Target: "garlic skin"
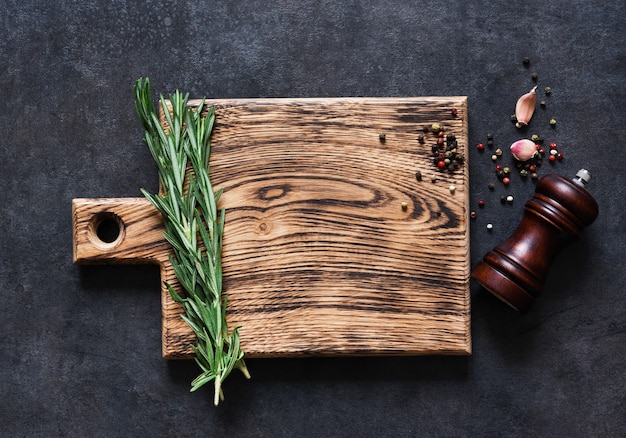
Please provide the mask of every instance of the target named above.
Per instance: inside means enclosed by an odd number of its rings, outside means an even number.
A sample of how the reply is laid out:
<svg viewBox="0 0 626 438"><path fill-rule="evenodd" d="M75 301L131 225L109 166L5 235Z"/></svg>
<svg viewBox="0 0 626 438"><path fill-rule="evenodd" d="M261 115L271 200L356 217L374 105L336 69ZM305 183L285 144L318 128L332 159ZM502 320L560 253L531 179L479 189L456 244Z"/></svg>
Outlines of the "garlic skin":
<svg viewBox="0 0 626 438"><path fill-rule="evenodd" d="M516 160L521 161L526 161L536 156L537 152L537 148L534 142L530 140L526 139L522 139L513 143L510 147L511 153Z"/></svg>
<svg viewBox="0 0 626 438"><path fill-rule="evenodd" d="M516 127L520 128L527 125L531 118L534 112L536 105L537 98L536 94L536 90L537 86L535 86L527 93L521 96L516 103L515 114L517 120Z"/></svg>

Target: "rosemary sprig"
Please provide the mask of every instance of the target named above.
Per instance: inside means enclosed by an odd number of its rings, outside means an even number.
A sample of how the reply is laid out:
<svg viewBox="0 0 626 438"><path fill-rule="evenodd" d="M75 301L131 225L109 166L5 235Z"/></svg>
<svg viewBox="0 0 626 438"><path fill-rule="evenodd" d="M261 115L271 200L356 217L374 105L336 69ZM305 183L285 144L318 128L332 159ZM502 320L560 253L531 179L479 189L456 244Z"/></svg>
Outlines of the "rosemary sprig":
<svg viewBox="0 0 626 438"><path fill-rule="evenodd" d="M222 270L221 259L225 212L222 208L218 215L217 205L223 190L214 191L209 177L210 139L215 117L214 107L208 108L206 116L201 116L205 108L204 99L195 110L188 107L188 94L184 95L178 91L170 95L171 113L162 94L160 100L169 127L165 130L161 125L152 100L152 94L149 78L139 78L134 87L136 109L145 130L144 140L158 166L160 193L154 194L142 189L142 193L161 214L165 228L164 236L172 247L170 261L177 278L185 293L179 295L171 284L166 284L174 301L181 303L184 309L183 319L195 333L198 342L192 348L195 354L195 360L203 372L191 382L191 392L212 381L215 387L214 402L216 406L223 397L222 382L236 366L250 379L249 374L243 359L244 353L240 348L238 326L229 333L226 320L227 297L222 294Z"/></svg>

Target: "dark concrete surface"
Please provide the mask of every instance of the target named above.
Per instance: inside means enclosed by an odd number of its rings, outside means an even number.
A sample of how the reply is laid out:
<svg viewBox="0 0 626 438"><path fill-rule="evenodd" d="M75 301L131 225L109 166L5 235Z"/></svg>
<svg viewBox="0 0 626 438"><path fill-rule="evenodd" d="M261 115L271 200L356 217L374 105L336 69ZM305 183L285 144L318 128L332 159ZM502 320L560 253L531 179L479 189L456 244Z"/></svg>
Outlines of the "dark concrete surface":
<svg viewBox="0 0 626 438"><path fill-rule="evenodd" d="M620 437L626 435L626 311L624 185L626 121L626 6L624 1L393 1L248 2L3 0L0 13L0 436L524 436ZM567 158L553 167L545 163L540 172L571 175L584 166L595 175L589 188L600 204L600 217L554 264L542 296L530 313L518 315L472 283L472 357L250 359L251 382L234 373L225 384L226 402L214 409L211 391L187 392L196 369L192 362L168 362L161 359L158 268L149 266L81 267L71 264L71 198L140 196L139 187L155 190L158 179L133 108L132 85L139 76L149 76L156 91L168 93L178 88L198 97L283 97L468 95L470 106L470 145L484 140L493 131L497 145L505 148L520 136L509 120L516 98L532 86L531 73L538 72L538 86L554 88L545 110L539 109L528 130L558 143ZM493 164L472 147L470 154L472 204L482 197L488 202L470 229L472 265L515 228L534 184L515 175L509 189L489 192L486 184L493 179ZM515 195L513 206L499 205L503 192ZM546 121L553 116L559 123L551 130ZM487 221L495 225L491 234L485 229ZM523 57L530 57L531 66L522 66Z"/></svg>

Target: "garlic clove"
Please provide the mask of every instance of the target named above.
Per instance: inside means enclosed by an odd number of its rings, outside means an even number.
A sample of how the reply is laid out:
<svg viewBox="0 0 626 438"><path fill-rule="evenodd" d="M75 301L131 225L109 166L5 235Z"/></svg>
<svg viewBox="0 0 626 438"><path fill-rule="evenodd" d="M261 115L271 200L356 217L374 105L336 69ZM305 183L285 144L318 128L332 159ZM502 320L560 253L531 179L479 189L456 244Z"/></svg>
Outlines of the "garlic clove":
<svg viewBox="0 0 626 438"><path fill-rule="evenodd" d="M536 105L537 96L536 95L536 90L537 86L535 86L527 93L521 96L516 103L515 114L517 121L516 126L519 128L528 124L534 112Z"/></svg>
<svg viewBox="0 0 626 438"><path fill-rule="evenodd" d="M510 147L511 153L516 160L521 161L526 161L534 157L537 153L537 148L534 142L530 140L526 139L522 139L513 143Z"/></svg>

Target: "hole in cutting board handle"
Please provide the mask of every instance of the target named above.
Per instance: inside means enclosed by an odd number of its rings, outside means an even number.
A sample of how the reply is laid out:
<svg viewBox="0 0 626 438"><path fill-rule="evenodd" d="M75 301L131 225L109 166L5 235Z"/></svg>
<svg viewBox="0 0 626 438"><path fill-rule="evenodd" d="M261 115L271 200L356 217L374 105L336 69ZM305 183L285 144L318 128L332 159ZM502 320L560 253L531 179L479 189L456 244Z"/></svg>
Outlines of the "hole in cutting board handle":
<svg viewBox="0 0 626 438"><path fill-rule="evenodd" d="M109 212L102 212L94 215L90 223L88 231L89 239L96 247L102 250L109 250L115 248L123 240L125 228L122 219L116 214Z"/></svg>

